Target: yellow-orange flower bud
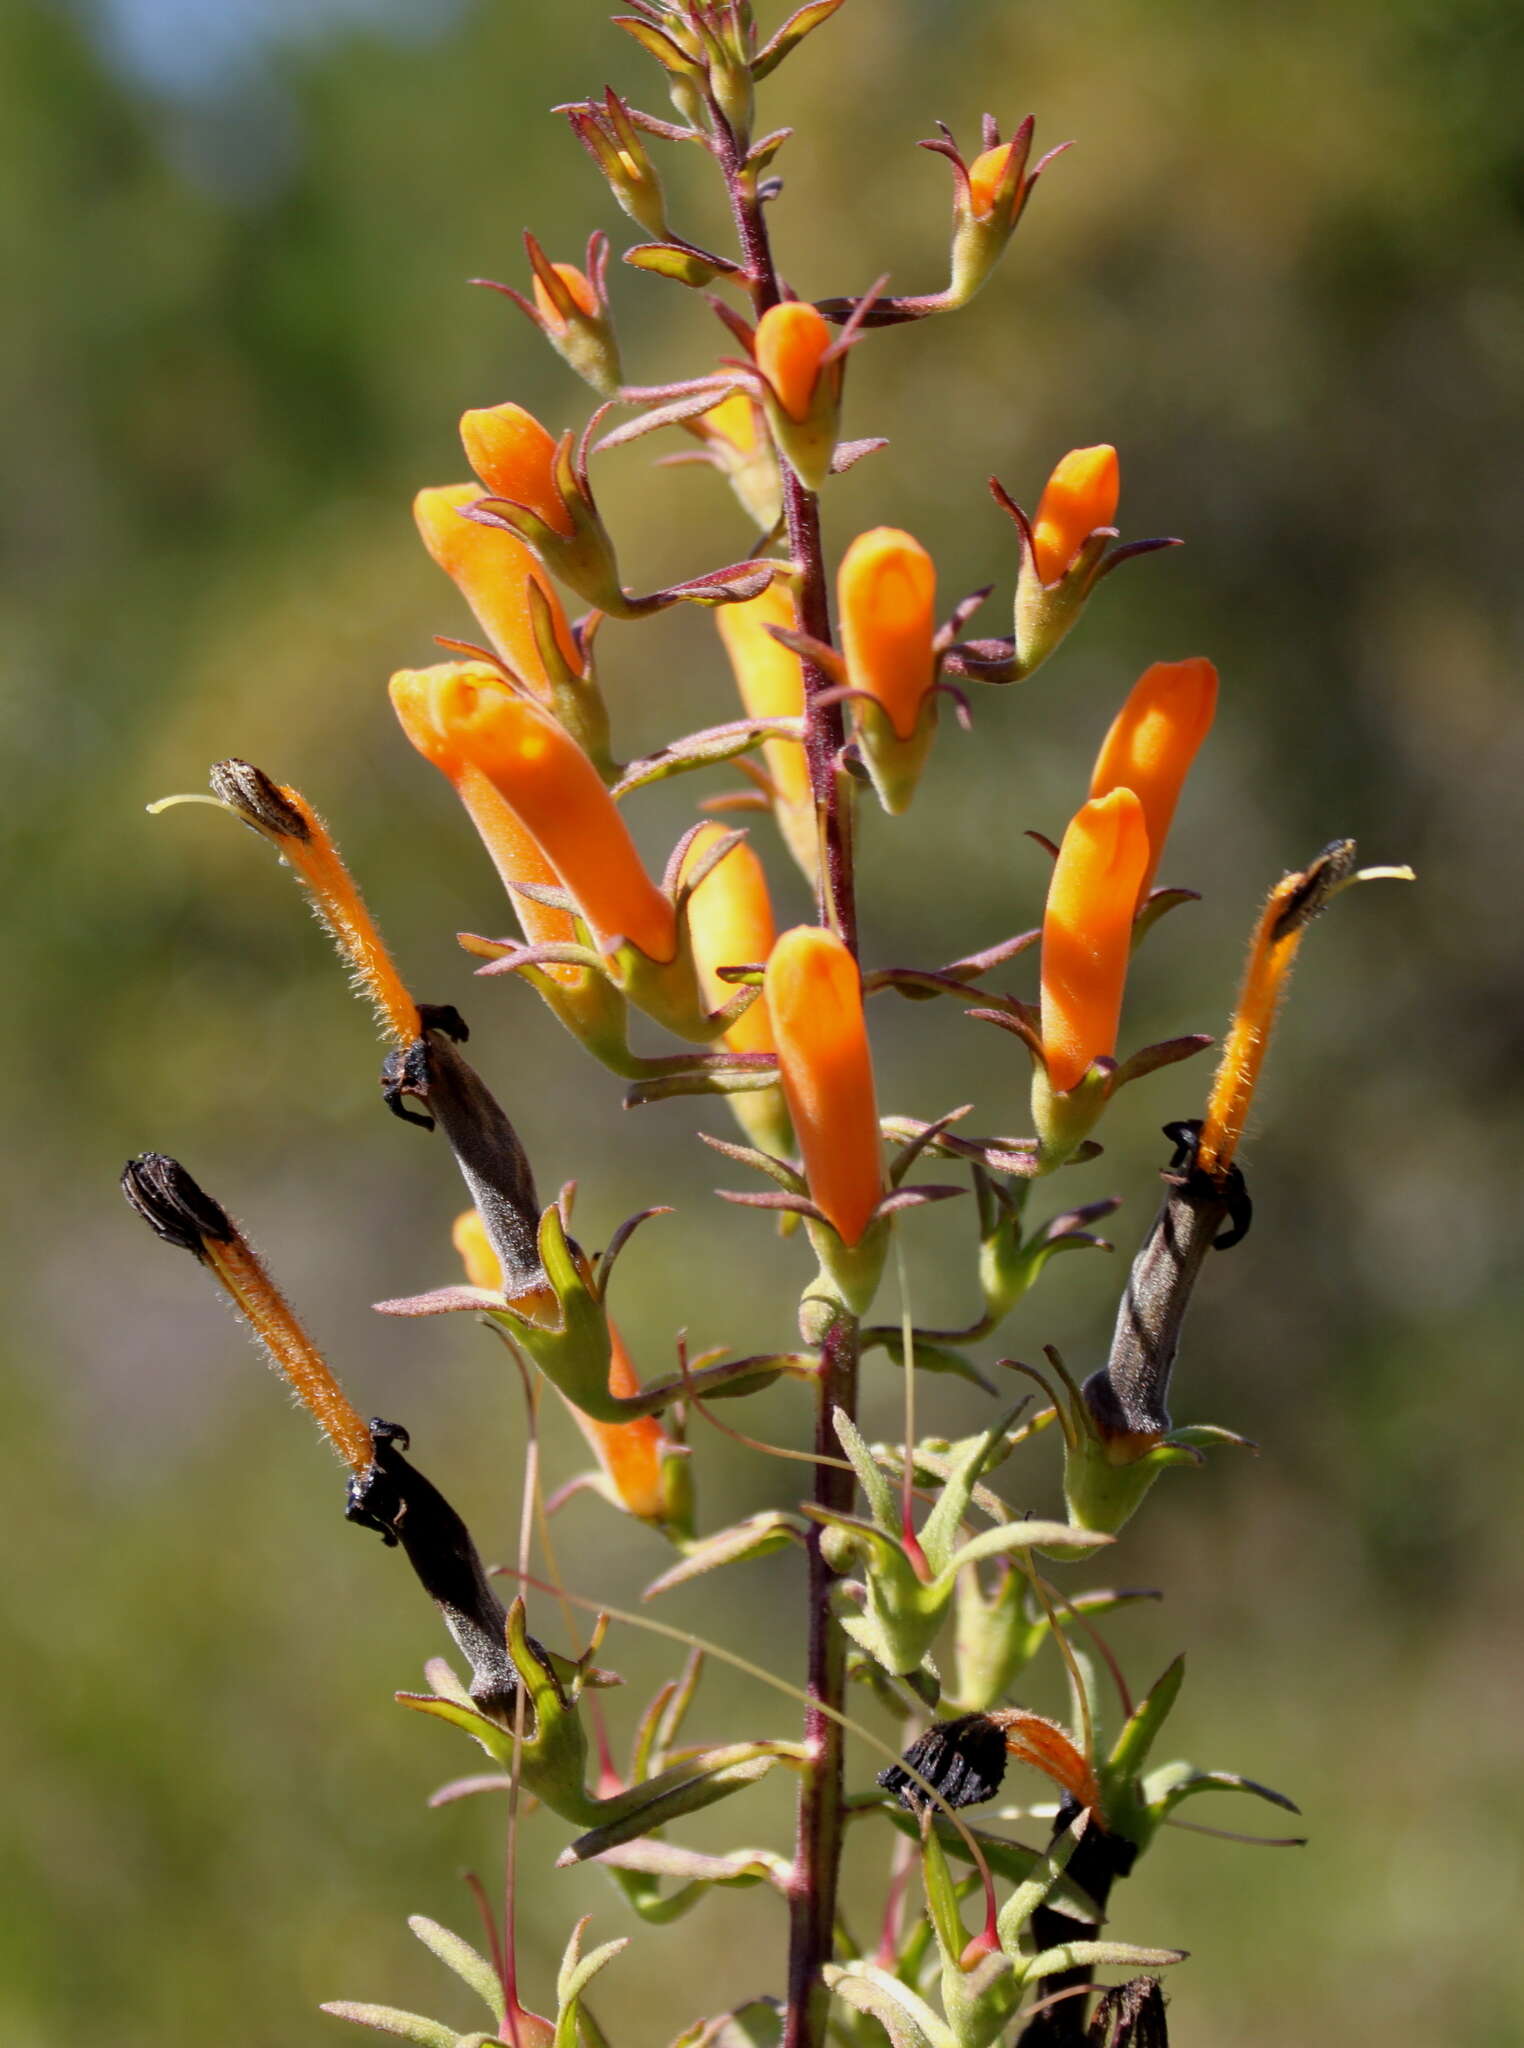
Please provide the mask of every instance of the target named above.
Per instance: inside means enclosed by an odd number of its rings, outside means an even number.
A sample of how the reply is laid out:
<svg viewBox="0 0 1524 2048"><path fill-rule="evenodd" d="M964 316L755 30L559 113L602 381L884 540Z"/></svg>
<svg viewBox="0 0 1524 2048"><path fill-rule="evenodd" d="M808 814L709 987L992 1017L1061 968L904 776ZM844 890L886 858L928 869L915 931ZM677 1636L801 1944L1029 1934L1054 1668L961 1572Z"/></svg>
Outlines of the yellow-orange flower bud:
<svg viewBox="0 0 1524 2048"><path fill-rule="evenodd" d="M625 822L589 759L562 728L528 701L461 669L445 668L431 686L429 721L455 756L476 768L496 789L550 863L605 950L618 937L629 941L654 962L668 962L675 958L677 943L674 907L645 873Z"/></svg>
<svg viewBox="0 0 1524 2048"><path fill-rule="evenodd" d="M810 417L824 356L834 340L832 329L814 305L804 301L784 301L766 310L758 323L755 335L756 361L785 411L794 421L804 423Z"/></svg>
<svg viewBox="0 0 1524 2048"><path fill-rule="evenodd" d="M1218 690L1217 670L1209 660L1200 657L1151 665L1139 679L1113 723L1097 757L1089 794L1096 799L1121 786L1132 790L1142 803L1150 853L1138 896L1140 907L1152 884L1185 777L1213 722Z"/></svg>
<svg viewBox="0 0 1524 2048"><path fill-rule="evenodd" d="M542 698L550 696L544 663L535 633L529 588L536 585L547 601L558 646L569 667L580 671L581 659L558 598L531 550L513 533L483 526L463 516L463 508L481 499L482 489L476 482L422 489L414 499L414 517L430 557L456 582L493 646L517 677Z"/></svg>
<svg viewBox="0 0 1524 2048"><path fill-rule="evenodd" d="M745 709L754 718L798 718L804 710L804 687L800 659L771 636L770 625L798 629L797 607L786 585L776 581L755 598L715 609L713 616L730 661ZM813 878L817 855L817 833L808 766L802 742L776 736L763 742L763 756L777 796L776 819L791 852L808 877Z"/></svg>
<svg viewBox="0 0 1524 2048"><path fill-rule="evenodd" d="M1033 550L1039 581L1046 587L1059 579L1072 565L1091 532L1113 524L1119 500L1119 466L1115 448L1108 444L1069 451L1057 464L1045 487L1032 523Z"/></svg>
<svg viewBox="0 0 1524 2048"><path fill-rule="evenodd" d="M597 1459L611 1490L628 1512L643 1520L662 1521L665 1503L661 1467L667 1441L659 1419L647 1416L628 1423L605 1424L592 1420L571 1402L565 1403ZM451 1236L471 1285L495 1292L503 1291L502 1266L478 1212L472 1207L456 1217ZM611 1351L608 1379L609 1392L623 1399L640 1391L640 1382L613 1322L609 1323Z"/></svg>
<svg viewBox="0 0 1524 2048"><path fill-rule="evenodd" d="M1139 889L1150 858L1143 803L1131 789L1119 788L1082 806L1066 830L1054 868L1044 916L1041 964L1041 1038L1050 1087L1060 1094L1072 1089L1096 1059L1114 1054Z"/></svg>
<svg viewBox="0 0 1524 2048"><path fill-rule="evenodd" d="M936 677L934 655L936 575L930 555L910 534L881 526L857 537L847 551L838 574L838 601L844 654L850 686L873 696L882 706L899 738L908 739L915 733L924 700Z"/></svg>
<svg viewBox="0 0 1524 2048"><path fill-rule="evenodd" d="M781 935L768 961L764 983L785 1095L801 1150L811 1196L848 1247L860 1242L884 1189L873 1071L865 1025L861 980L857 965L841 940L824 928L802 925Z"/></svg>
<svg viewBox="0 0 1524 2048"><path fill-rule="evenodd" d="M758 436L756 409L753 400L744 393L733 392L690 424L704 439L722 439L742 455L750 455L757 448Z"/></svg>
<svg viewBox="0 0 1524 2048"><path fill-rule="evenodd" d="M775 927L765 873L752 847L743 841L732 848L689 895L686 912L701 989L710 1011L719 1009L738 994L735 985L720 978L720 967L766 963L774 945ZM725 1033L724 1044L740 1053L773 1053L775 1046L765 995L761 995ZM685 873L690 872L725 834L724 826L708 823L693 837L684 861Z"/></svg>
<svg viewBox="0 0 1524 2048"><path fill-rule="evenodd" d="M994 210L999 189L1013 155L1019 155L1024 160L1030 148L1030 138L1023 136L984 152L968 165L970 203L975 216L981 220L989 219ZM1021 204L1022 186L1018 178L1011 202L1013 209Z"/></svg>
<svg viewBox="0 0 1524 2048"><path fill-rule="evenodd" d="M597 318L601 310L597 294L590 280L582 270L572 264L556 263L551 266L570 298L582 313L591 319ZM565 333L568 321L537 273L533 280L533 291L535 303L548 328L557 335Z"/></svg>
<svg viewBox="0 0 1524 2048"><path fill-rule="evenodd" d="M558 886L558 875L532 836L492 782L462 751L456 739L438 724L436 709L442 679L458 675L489 687L497 686L497 676L483 665L451 663L417 671L401 671L392 677L388 690L401 727L415 748L450 780L514 904L523 934L530 944L567 944L577 940L573 915L518 893L519 883L535 887ZM553 979L573 986L585 970L555 963L543 969Z"/></svg>
<svg viewBox="0 0 1524 2048"><path fill-rule="evenodd" d="M506 403L495 407L469 410L461 417L461 436L470 465L492 495L525 506L562 537L571 538L576 528L555 478L557 443L541 423L518 404Z"/></svg>

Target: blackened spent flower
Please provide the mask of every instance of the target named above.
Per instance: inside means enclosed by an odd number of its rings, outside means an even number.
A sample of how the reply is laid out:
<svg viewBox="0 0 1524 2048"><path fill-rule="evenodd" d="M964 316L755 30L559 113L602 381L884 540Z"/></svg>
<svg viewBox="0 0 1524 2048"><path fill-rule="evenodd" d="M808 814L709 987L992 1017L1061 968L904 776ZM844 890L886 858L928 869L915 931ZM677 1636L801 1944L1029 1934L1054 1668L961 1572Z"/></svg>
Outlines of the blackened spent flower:
<svg viewBox="0 0 1524 2048"><path fill-rule="evenodd" d="M925 1787L930 1785L947 1807L956 1808L987 1802L998 1794L1004 1779L1007 1757L1006 1733L995 1721L983 1714L972 1714L934 1724L906 1750L900 1762L881 1770L876 1781L911 1812L922 1812L934 1803Z"/></svg>

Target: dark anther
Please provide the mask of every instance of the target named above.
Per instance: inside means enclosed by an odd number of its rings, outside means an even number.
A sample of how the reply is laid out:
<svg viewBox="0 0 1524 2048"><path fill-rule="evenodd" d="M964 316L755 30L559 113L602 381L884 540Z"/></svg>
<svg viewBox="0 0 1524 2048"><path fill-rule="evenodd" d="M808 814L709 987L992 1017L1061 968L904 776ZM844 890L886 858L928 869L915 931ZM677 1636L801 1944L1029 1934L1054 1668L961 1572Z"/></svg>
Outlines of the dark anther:
<svg viewBox="0 0 1524 2048"><path fill-rule="evenodd" d="M895 1795L903 1807L918 1813L932 1804L924 1788L907 1774L906 1765L933 1787L948 1807L956 1808L981 1803L996 1796L1003 1781L1008 1756L1004 1731L984 1714L973 1714L934 1724L908 1748L899 1762L878 1773L877 1783Z"/></svg>
<svg viewBox="0 0 1524 2048"><path fill-rule="evenodd" d="M1333 841L1319 853L1300 877L1298 885L1281 908L1270 935L1272 943L1279 943L1310 922L1324 910L1335 892L1353 872L1357 849L1354 839Z"/></svg>
<svg viewBox="0 0 1524 2048"><path fill-rule="evenodd" d="M210 772L210 787L217 798L234 810L253 828L305 842L311 838L311 830L307 820L263 771L240 759L231 758L214 765Z"/></svg>
<svg viewBox="0 0 1524 2048"><path fill-rule="evenodd" d="M1159 1980L1151 1977L1140 1977L1107 1991L1099 2002L1086 2035L1087 2048L1169 2048L1165 2002Z"/></svg>
<svg viewBox="0 0 1524 2048"><path fill-rule="evenodd" d="M421 1038L408 1047L395 1049L387 1054L381 1067L380 1082L383 1102L390 1112L402 1120L431 1132L435 1127L434 1118L406 1108L403 1098L409 1095L417 1097L425 1095L428 1085L428 1043L426 1038Z"/></svg>
<svg viewBox="0 0 1524 2048"><path fill-rule="evenodd" d="M1226 1177L1224 1189L1228 1202L1228 1228L1213 1238L1213 1249L1226 1250L1239 1244L1248 1233L1253 1217L1253 1204L1240 1170L1234 1165Z"/></svg>
<svg viewBox="0 0 1524 2048"><path fill-rule="evenodd" d="M469 1029L456 1007L452 1005L418 1004L418 1010L423 1032L437 1031L457 1044L469 1041Z"/></svg>
<svg viewBox="0 0 1524 2048"><path fill-rule="evenodd" d="M148 1153L129 1161L121 1177L121 1188L128 1203L164 1241L202 1257L205 1239L225 1243L236 1239L236 1229L221 1206L205 1193L179 1162L164 1154Z"/></svg>

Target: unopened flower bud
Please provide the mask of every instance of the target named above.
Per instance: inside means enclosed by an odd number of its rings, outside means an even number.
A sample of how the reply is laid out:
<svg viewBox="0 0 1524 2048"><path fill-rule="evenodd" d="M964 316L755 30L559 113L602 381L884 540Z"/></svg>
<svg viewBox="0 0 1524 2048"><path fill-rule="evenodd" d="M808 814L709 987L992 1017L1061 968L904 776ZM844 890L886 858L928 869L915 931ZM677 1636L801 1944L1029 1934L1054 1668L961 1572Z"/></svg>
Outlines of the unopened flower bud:
<svg viewBox="0 0 1524 2048"><path fill-rule="evenodd" d="M1096 1061L1114 1055L1132 936L1133 914L1150 855L1142 801L1128 788L1119 788L1082 806L1066 830L1053 871L1044 915L1041 962L1041 1034L1049 1087L1060 1095L1074 1088Z"/></svg>
<svg viewBox="0 0 1524 2048"><path fill-rule="evenodd" d="M775 582L754 599L716 609L715 624L726 649L746 711L754 718L799 718L804 712L804 688L800 658L771 635L771 625L797 631L798 617L794 600L785 583ZM762 752L773 787L773 810L783 839L805 875L813 883L817 862L818 831L808 766L802 741L778 737L765 740Z"/></svg>
<svg viewBox="0 0 1524 2048"><path fill-rule="evenodd" d="M818 492L829 475L837 440L844 361L830 326L812 303L786 300L766 310L757 325L754 344L757 366L764 380L765 401L776 442L806 488Z"/></svg>
<svg viewBox="0 0 1524 2048"><path fill-rule="evenodd" d="M717 1010L736 996L736 987L722 978L719 969L747 965L765 966L775 942L775 927L765 873L751 845L743 841L730 849L688 897L685 911L701 990L710 1010ZM737 1119L754 1143L775 1156L789 1157L793 1150L793 1136L780 1088L733 1093L726 1098ZM722 1043L739 1054L775 1054L776 1045L765 994L760 995L725 1033ZM709 823L692 838L685 862L686 875L725 837L725 827Z"/></svg>
<svg viewBox="0 0 1524 2048"><path fill-rule="evenodd" d="M820 927L800 926L781 935L770 956L763 986L777 1043L780 1076L802 1155L811 1196L846 1246L855 1247L866 1233L883 1191L881 1148L872 1065L865 1023L860 973L847 947L832 933Z"/></svg>
<svg viewBox="0 0 1524 2048"><path fill-rule="evenodd" d="M1115 448L1108 444L1069 451L1057 464L1044 489L1032 522L1033 554L1039 581L1045 588L1055 583L1073 567L1087 540L1099 529L1110 527L1115 519L1120 491L1119 467Z"/></svg>
<svg viewBox="0 0 1524 2048"><path fill-rule="evenodd" d="M844 558L837 579L843 653L848 684L872 701L851 700L851 713L859 748L886 810L897 815L907 809L929 749L936 722L935 567L925 549L910 534L891 528L877 528L854 539Z"/></svg>

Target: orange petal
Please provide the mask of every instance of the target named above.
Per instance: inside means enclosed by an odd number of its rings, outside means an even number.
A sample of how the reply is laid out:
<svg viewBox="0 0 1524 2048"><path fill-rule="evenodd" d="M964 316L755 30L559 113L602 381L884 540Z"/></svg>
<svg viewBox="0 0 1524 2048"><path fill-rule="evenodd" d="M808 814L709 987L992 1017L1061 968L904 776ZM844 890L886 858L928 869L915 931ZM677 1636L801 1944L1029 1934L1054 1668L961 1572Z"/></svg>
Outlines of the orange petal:
<svg viewBox="0 0 1524 2048"><path fill-rule="evenodd" d="M461 436L470 465L492 495L526 506L557 533L570 538L576 529L555 479L557 444L542 424L518 404L506 403L496 407L466 411L460 423Z"/></svg>
<svg viewBox="0 0 1524 2048"><path fill-rule="evenodd" d="M523 683L548 701L549 687L535 633L528 595L533 582L549 600L557 643L570 668L580 670L582 663L559 600L532 552L516 535L479 524L463 516L463 508L480 500L484 492L476 482L420 490L414 501L414 518L431 557L457 584L496 652Z"/></svg>
<svg viewBox="0 0 1524 2048"><path fill-rule="evenodd" d="M1115 448L1108 444L1069 451L1058 463L1045 486L1032 526L1034 555L1039 579L1045 587L1063 576L1092 532L1113 523L1119 500L1119 466Z"/></svg>
<svg viewBox="0 0 1524 2048"><path fill-rule="evenodd" d="M798 622L794 600L784 585L774 582L755 599L716 608L713 614L748 714L754 718L799 717L803 712L804 690L800 659L772 637L767 629L771 624L797 630ZM781 800L790 807L805 807L813 803L803 743L775 737L764 742L763 753Z"/></svg>
<svg viewBox="0 0 1524 2048"><path fill-rule="evenodd" d="M491 781L464 755L455 739L440 729L435 720L435 706L441 679L455 674L493 688L499 683L493 671L480 664L453 663L394 674L389 687L393 707L410 742L450 780L510 896L525 939L531 944L560 944L576 942L576 924L570 912L548 906L517 892L520 883L534 887L559 886L559 877L539 846ZM566 985L575 985L584 970L571 965L552 965L542 971Z"/></svg>
<svg viewBox="0 0 1524 2048"><path fill-rule="evenodd" d="M600 311L596 292L584 272L574 265L555 263L552 268L577 308L589 318L596 318ZM568 323L537 273L533 280L533 293L536 306L547 325L556 335L564 332Z"/></svg>
<svg viewBox="0 0 1524 2048"><path fill-rule="evenodd" d="M936 570L926 550L909 533L883 526L859 536L848 549L838 573L838 598L844 654L852 687L866 691L881 703L900 739L913 735L926 694L934 682Z"/></svg>
<svg viewBox="0 0 1524 2048"><path fill-rule="evenodd" d="M605 949L622 936L656 962L672 961L676 951L675 915L671 903L646 875L625 822L590 761L564 729L526 700L462 670L444 670L431 690L430 721L457 758L477 769L498 792L548 860Z"/></svg>
<svg viewBox="0 0 1524 2048"><path fill-rule="evenodd" d="M1149 860L1140 889L1140 904L1151 886L1186 775L1213 722L1218 690L1218 674L1212 663L1199 657L1177 662L1154 664L1142 674L1112 725L1098 755L1089 794L1098 798L1119 787L1130 788L1142 802L1149 844Z"/></svg>
<svg viewBox="0 0 1524 2048"><path fill-rule="evenodd" d="M841 940L823 928L803 925L783 934L771 952L764 981L786 1099L800 1145L811 1196L849 1246L860 1241L882 1192L880 1141L872 1065L864 1019L861 980L855 961Z"/></svg>
<svg viewBox="0 0 1524 2048"><path fill-rule="evenodd" d="M968 167L972 211L981 220L987 220L993 213L999 188L1017 144L1013 141L983 152ZM1020 201L1021 188L1019 182L1012 197L1013 208Z"/></svg>
<svg viewBox="0 0 1524 2048"><path fill-rule="evenodd" d="M1072 819L1061 844L1048 895L1043 928L1041 971L1041 1037L1052 1089L1066 1093L1097 1058L1114 1054L1139 888L1150 857L1142 803L1130 789L1121 788L1087 803Z"/></svg>
<svg viewBox="0 0 1524 2048"><path fill-rule="evenodd" d="M661 1521L664 1507L661 1467L666 1440L660 1421L654 1415L626 1423L606 1424L590 1419L568 1402L577 1424L620 1502L630 1514L647 1521ZM640 1391L640 1383L616 1327L610 1319L611 1358L608 1383L610 1392L623 1398Z"/></svg>
<svg viewBox="0 0 1524 2048"><path fill-rule="evenodd" d="M809 417L824 354L834 340L830 326L811 303L787 300L767 310L757 325L754 347L757 364L788 416L801 423Z"/></svg>
<svg viewBox="0 0 1524 2048"><path fill-rule="evenodd" d="M737 994L736 986L720 978L718 968L766 962L773 947L775 928L764 869L753 849L744 841L732 848L689 897L686 912L700 984L708 1008L717 1010ZM776 1050L764 993L724 1035L724 1043L738 1053L770 1053ZM694 836L684 862L685 875L724 836L725 827L708 823Z"/></svg>

